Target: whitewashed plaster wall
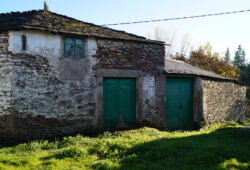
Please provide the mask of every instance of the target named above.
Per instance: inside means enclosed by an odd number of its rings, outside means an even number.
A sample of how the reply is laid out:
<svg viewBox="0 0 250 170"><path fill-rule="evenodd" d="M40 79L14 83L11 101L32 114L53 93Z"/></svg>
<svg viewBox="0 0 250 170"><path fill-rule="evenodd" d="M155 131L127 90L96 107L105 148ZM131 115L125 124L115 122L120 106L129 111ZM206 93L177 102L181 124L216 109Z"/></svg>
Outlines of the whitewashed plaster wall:
<svg viewBox="0 0 250 170"><path fill-rule="evenodd" d="M60 59L63 55L63 37L60 36L47 33L40 32L26 31L11 31L13 32L9 32L9 51L10 51L14 54L22 53L32 55L38 55L46 57L48 59L51 66L55 67L54 72L55 70L58 76L60 69ZM26 50L22 50L22 42L21 38L24 34L27 38L27 48Z"/></svg>
<svg viewBox="0 0 250 170"><path fill-rule="evenodd" d="M156 105L155 101L156 91L155 80L155 76L147 76L143 77L142 89L143 111L146 120L152 120L154 119L154 115L156 115L156 108L155 110ZM158 119L158 114L157 117Z"/></svg>
<svg viewBox="0 0 250 170"><path fill-rule="evenodd" d="M47 33L34 31L10 31L9 34L9 46L8 50L15 54L22 53L30 55L37 55L45 57L48 59L50 65L58 77L59 77L64 70L63 63L67 62L66 60L76 61L74 62L78 64L77 66L72 66L72 68L80 67L85 71L91 71L93 66L97 63L96 59L91 56L96 55L97 45L97 41L93 38L85 38L85 59L64 59L64 36ZM21 40L22 35L25 35L27 39L27 49L22 51L22 38Z"/></svg>
<svg viewBox="0 0 250 170"><path fill-rule="evenodd" d="M13 67L13 63L10 55L7 50L9 45L8 42L9 42L9 38L7 33L0 33L0 116L8 115L12 113L13 100L12 93L13 91L12 80L13 70L12 72ZM6 126L5 122L3 120L1 123L1 117L0 120L0 130L1 132L1 128Z"/></svg>
<svg viewBox="0 0 250 170"><path fill-rule="evenodd" d="M10 56L11 76L7 77L10 81L11 93L6 95L10 96L9 108L2 108L10 110L11 114L8 118L12 121L14 126L10 126L8 133L4 133L6 140L10 137L30 139L34 138L55 136L65 134L70 134L95 127L97 100L96 92L97 86L95 69L117 69L121 71L128 70L146 71L147 72L140 85L142 93L142 109L145 114L145 118L150 122L158 122L159 116L157 116L155 107L156 103L156 90L155 83L156 65L163 60L164 52L164 45L147 44L127 41L112 40L89 38L84 38L85 42L85 58L64 58L64 36L55 34L33 31L10 31L7 35L3 35L4 46L8 46L8 50L3 50ZM26 35L27 41L27 49L22 51L22 35ZM5 127L7 123L2 123L3 127ZM7 72L10 67L5 67ZM6 122L3 116L3 122ZM1 122L0 118L0 128Z"/></svg>
<svg viewBox="0 0 250 170"><path fill-rule="evenodd" d="M47 118L65 119L65 118L73 120L77 118L79 121L88 120L86 124L90 124L93 122L94 116L95 104L94 88L95 84L94 70L93 69L98 60L91 56L96 55L97 45L96 40L92 38L85 38L85 56L83 59L71 58L64 58L64 36L40 32L26 31L13 31L9 33L9 50L12 54L13 58L13 91L14 109L17 115L21 116L23 118L29 116L33 117L40 116ZM27 49L22 51L22 35L26 35L27 39ZM64 77L66 71L68 76L69 77ZM78 78L76 73L80 73ZM76 79L71 79L74 75Z"/></svg>

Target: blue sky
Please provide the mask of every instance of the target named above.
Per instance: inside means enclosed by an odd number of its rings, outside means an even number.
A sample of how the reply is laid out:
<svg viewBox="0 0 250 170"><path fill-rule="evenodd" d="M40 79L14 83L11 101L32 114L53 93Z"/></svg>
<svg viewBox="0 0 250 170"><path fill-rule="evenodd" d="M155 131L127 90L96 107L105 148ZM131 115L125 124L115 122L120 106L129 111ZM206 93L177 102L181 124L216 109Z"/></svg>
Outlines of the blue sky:
<svg viewBox="0 0 250 170"><path fill-rule="evenodd" d="M250 9L250 0L87 0L46 0L49 6L51 11L69 16L80 20L97 24L107 24L121 22L135 21L157 19L176 17L196 15L221 12ZM120 26L113 26L112 28L129 32L144 36L148 36L148 33L152 33L157 26L170 33L174 33L177 35L176 41L177 51L180 39L183 34L189 34L191 39L191 45L195 48L208 42L212 45L214 51L219 52L222 56L226 49L229 48L231 52L231 57L233 57L238 45L241 44L245 50L247 55L247 58L250 62L250 12L245 13L229 15L195 19L173 21L152 23ZM1 3L0 13L3 13L13 11L23 11L43 8L43 0L6 0Z"/></svg>

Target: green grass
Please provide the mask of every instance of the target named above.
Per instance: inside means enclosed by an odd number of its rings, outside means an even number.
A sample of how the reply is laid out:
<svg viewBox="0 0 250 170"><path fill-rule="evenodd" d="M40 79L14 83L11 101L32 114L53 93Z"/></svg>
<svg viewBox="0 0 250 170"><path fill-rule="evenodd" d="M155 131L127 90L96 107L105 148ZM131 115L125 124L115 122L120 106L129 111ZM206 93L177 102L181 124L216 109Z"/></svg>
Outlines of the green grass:
<svg viewBox="0 0 250 170"><path fill-rule="evenodd" d="M246 104L246 116L250 117L250 99L247 99Z"/></svg>
<svg viewBox="0 0 250 170"><path fill-rule="evenodd" d="M95 138L85 137L78 135L74 137L66 137L61 140L56 140L52 142L44 141L35 141L18 145L13 147L2 147L0 150L0 169L132 169L223 169L250 169L250 131L242 130L240 125L236 123L230 122L225 124L216 124L209 127L205 127L198 131L189 131L183 132L179 131L171 132L167 132L159 131L155 129L146 127L134 130L122 131L111 133L107 132ZM249 122L245 122L247 125Z"/></svg>
<svg viewBox="0 0 250 170"><path fill-rule="evenodd" d="M250 114L246 114L246 117L244 123L245 126L250 126Z"/></svg>

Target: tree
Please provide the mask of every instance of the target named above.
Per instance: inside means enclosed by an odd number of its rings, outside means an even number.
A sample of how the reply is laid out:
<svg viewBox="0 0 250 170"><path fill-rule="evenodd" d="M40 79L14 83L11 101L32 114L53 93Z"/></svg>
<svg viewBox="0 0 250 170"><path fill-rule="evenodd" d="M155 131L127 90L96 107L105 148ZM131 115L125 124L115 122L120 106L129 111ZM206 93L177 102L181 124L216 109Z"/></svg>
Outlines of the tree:
<svg viewBox="0 0 250 170"><path fill-rule="evenodd" d="M184 55L177 52L175 55L175 56L172 57L172 59L182 61L186 63L188 63L188 61L186 57Z"/></svg>
<svg viewBox="0 0 250 170"><path fill-rule="evenodd" d="M175 50L176 33L177 32L171 33L171 34L166 31L165 31L159 27L156 27L154 30L153 34L148 34L147 38L152 39L165 42L167 45L165 47L165 55L167 58L171 58L169 57L172 56Z"/></svg>
<svg viewBox="0 0 250 170"><path fill-rule="evenodd" d="M175 56L178 47L178 49L179 53L177 54L184 56L186 56L187 53L190 49L190 38L189 34L184 34L183 33L182 38L180 41L180 45L177 45L176 41L177 39L176 33L177 34L176 30L169 32L164 30L159 27L154 28L154 32L147 35L148 39L152 39L165 42L167 45L166 44L165 49L166 53L165 54L166 58L171 58Z"/></svg>
<svg viewBox="0 0 250 170"><path fill-rule="evenodd" d="M234 65L238 66L239 70L238 68L237 72L239 76L239 81L243 82L244 83L248 86L247 91L247 100L248 98L246 105L247 103L246 112L248 114L250 114L250 62L248 63L246 63L245 56L246 55L244 49L243 50L240 44L236 52L235 53L234 61Z"/></svg>
<svg viewBox="0 0 250 170"><path fill-rule="evenodd" d="M228 63L219 58L219 53L215 52L213 54L212 50L212 46L208 43L204 46L200 46L197 50L192 50L190 53L190 57L188 63L192 65L208 71L213 72L220 75L228 77L237 78L237 70L238 70L237 66L232 66Z"/></svg>
<svg viewBox="0 0 250 170"><path fill-rule="evenodd" d="M227 48L224 58L224 60L226 63L230 63L230 53L229 48Z"/></svg>
<svg viewBox="0 0 250 170"><path fill-rule="evenodd" d="M239 45L237 51L235 53L234 61L234 65L240 68L245 66L245 54L246 56L244 49L242 49L241 45Z"/></svg>
<svg viewBox="0 0 250 170"><path fill-rule="evenodd" d="M186 56L187 53L189 49L190 45L190 38L189 34L183 34L180 46L180 53L182 56Z"/></svg>
<svg viewBox="0 0 250 170"><path fill-rule="evenodd" d="M250 62L247 64L246 64L240 68L239 73L239 81L243 82L244 83L250 87ZM250 101L250 88L249 87L247 93L247 97Z"/></svg>

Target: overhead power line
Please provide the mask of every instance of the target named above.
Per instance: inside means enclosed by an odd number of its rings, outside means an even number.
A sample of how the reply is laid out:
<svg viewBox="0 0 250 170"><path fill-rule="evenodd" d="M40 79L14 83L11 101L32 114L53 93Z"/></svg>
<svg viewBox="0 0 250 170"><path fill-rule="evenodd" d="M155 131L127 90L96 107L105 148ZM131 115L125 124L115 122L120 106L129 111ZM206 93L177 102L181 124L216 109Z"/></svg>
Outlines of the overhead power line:
<svg viewBox="0 0 250 170"><path fill-rule="evenodd" d="M103 26L107 26L105 27L110 26L123 25L138 24L142 23L159 22L164 21L179 20L188 19L197 18L208 17L215 16L226 15L239 13L250 12L250 9L248 9L246 10L235 11L225 12L218 13L206 14L193 16L181 17L169 18L163 19L147 20L143 21L127 22L120 23L108 24L100 25Z"/></svg>

